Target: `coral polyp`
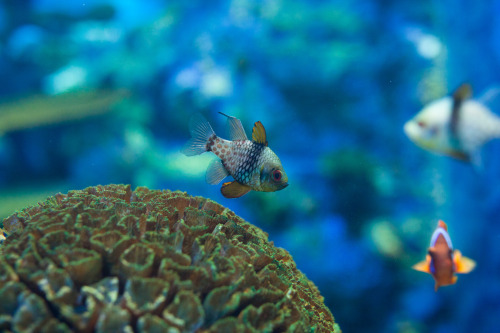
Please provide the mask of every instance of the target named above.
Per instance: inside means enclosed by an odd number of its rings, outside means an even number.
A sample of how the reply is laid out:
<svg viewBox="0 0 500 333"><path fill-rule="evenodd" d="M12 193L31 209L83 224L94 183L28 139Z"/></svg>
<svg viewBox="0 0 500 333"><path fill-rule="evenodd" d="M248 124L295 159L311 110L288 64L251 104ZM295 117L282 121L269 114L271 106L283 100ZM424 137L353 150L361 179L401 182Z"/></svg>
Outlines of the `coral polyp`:
<svg viewBox="0 0 500 333"><path fill-rule="evenodd" d="M126 185L107 185L72 191L65 195L58 194L35 206L26 208L5 219L3 223L8 237L0 247L0 330L8 331L71 332L156 332L327 332L340 331L316 286L299 271L289 253L273 245L262 230L246 222L228 209L208 199L190 196L182 192L151 190L141 187L133 191Z"/></svg>

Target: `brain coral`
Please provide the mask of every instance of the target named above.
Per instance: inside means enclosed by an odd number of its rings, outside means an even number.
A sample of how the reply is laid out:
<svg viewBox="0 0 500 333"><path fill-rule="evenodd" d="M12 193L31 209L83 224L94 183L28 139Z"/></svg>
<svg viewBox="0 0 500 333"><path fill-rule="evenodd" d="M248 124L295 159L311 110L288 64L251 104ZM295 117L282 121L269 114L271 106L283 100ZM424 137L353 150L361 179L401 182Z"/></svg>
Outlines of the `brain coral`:
<svg viewBox="0 0 500 333"><path fill-rule="evenodd" d="M316 287L299 271L290 255L267 240L267 234L236 216L233 212L210 200L200 197L192 197L182 192L156 191L141 188L131 191L130 186L111 185L93 187L53 196L37 206L27 208L5 219L3 223L8 236L0 247L0 331L71 332L283 332L340 332Z"/></svg>

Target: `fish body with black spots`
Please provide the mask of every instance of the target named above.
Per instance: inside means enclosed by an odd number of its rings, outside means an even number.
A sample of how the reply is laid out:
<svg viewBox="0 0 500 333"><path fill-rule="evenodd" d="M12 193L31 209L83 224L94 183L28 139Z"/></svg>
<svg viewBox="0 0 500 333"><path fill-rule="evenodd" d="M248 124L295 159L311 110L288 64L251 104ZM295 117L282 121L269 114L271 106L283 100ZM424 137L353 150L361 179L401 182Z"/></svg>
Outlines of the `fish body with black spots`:
<svg viewBox="0 0 500 333"><path fill-rule="evenodd" d="M195 114L190 120L190 130L192 138L187 142L182 151L187 156L199 155L205 152L213 152L218 158L209 165L206 175L206 181L210 184L217 184L230 174L235 181L223 183L221 191L226 198L237 198L249 192L250 190L268 192L278 191L288 186L288 178L278 157L268 146L266 134L264 127L260 121L256 122L253 129L252 140L248 139L239 119L224 114L228 119L231 140L225 140L216 135L209 123L201 114Z"/></svg>

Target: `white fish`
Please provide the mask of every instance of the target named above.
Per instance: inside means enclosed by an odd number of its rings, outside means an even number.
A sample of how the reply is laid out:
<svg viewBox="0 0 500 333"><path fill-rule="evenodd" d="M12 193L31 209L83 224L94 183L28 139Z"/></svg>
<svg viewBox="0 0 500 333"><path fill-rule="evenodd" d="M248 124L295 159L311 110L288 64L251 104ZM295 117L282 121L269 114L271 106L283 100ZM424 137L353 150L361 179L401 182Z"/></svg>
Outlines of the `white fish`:
<svg viewBox="0 0 500 333"><path fill-rule="evenodd" d="M479 151L481 146L492 139L500 137L500 117L492 113L488 107L476 100L470 98L472 91L470 85L463 84L450 96L444 97L428 104L413 118L404 125L404 130L409 139L419 146L430 151L446 155L478 165L480 164L480 158Z"/></svg>

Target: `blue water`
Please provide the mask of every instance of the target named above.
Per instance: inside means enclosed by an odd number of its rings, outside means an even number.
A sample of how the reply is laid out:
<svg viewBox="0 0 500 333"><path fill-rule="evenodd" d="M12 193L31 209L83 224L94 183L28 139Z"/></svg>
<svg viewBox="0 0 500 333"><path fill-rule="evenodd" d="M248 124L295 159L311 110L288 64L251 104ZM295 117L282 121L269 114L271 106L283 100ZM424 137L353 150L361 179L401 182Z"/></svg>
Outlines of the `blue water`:
<svg viewBox="0 0 500 333"><path fill-rule="evenodd" d="M401 126L428 102L451 92L463 82L472 84L476 98L499 85L500 59L500 1L319 1L241 0L207 1L75 1L35 0L22 2L6 1L0 2L0 100L7 101L32 95L55 96L73 91L126 88L131 94L111 112L89 117L83 110L81 118L9 130L12 124L0 124L7 131L0 138L0 193L55 186L62 192L98 184L125 183L159 189L177 189L216 200L269 233L269 239L291 252L299 268L317 285L344 332L497 332L500 309L500 143L493 141L484 146L482 169L421 150L406 139ZM249 135L254 122L261 121L265 126L270 147L279 155L291 185L277 193L252 192L237 200L224 199L218 187L206 184L203 176L210 157L184 157L178 152L189 137L188 120L195 112L202 112L220 136L228 137L222 112L240 118ZM411 270L411 266L425 257L428 242L439 218L447 222L454 246L478 263L474 272L459 277L458 284L435 291L432 276Z"/></svg>

